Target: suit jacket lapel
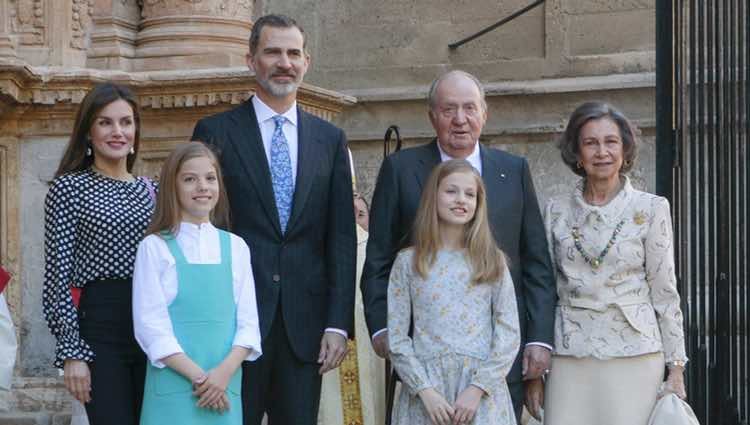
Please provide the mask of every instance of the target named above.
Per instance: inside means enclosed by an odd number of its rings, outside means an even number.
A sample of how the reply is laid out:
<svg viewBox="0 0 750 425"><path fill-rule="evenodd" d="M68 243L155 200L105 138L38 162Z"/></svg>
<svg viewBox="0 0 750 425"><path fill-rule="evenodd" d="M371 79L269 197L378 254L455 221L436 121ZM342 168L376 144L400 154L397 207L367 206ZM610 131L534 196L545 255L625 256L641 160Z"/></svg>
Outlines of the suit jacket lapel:
<svg viewBox="0 0 750 425"><path fill-rule="evenodd" d="M296 222L302 214L307 199L311 189L318 163L317 157L319 153L317 147L318 141L313 133L309 119L306 113L298 106L298 147L297 170L291 215L287 227L287 233L291 230Z"/></svg>
<svg viewBox="0 0 750 425"><path fill-rule="evenodd" d="M260 196L263 207L278 233L281 234L280 226L270 174L269 166L255 112L250 98L241 107L236 109L232 117L236 121L235 132L232 136L232 145L252 184Z"/></svg>
<svg viewBox="0 0 750 425"><path fill-rule="evenodd" d="M480 152L482 167L482 176L487 192L487 199L488 213L492 214L492 206L500 205L502 192L502 186L505 184L509 177L503 166L493 154L491 150L486 148L480 143Z"/></svg>
<svg viewBox="0 0 750 425"><path fill-rule="evenodd" d="M435 139L429 144L422 147L426 150L426 155L420 155L419 163L414 170L415 176L419 189L420 194L426 181L434 167L441 162L440 154L437 145L437 139Z"/></svg>

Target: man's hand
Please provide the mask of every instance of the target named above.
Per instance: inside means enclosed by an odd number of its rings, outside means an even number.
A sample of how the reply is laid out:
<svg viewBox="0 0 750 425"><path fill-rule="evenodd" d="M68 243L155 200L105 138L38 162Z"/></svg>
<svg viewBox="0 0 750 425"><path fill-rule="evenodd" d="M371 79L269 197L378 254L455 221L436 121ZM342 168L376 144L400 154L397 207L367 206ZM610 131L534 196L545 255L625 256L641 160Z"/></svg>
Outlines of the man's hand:
<svg viewBox="0 0 750 425"><path fill-rule="evenodd" d="M524 402L527 410L534 418L541 422L541 413L544 401L544 384L542 378L525 381L525 398Z"/></svg>
<svg viewBox="0 0 750 425"><path fill-rule="evenodd" d="M531 380L539 378L549 369L551 356L551 352L548 348L538 345L531 344L525 346L522 363L522 372L524 380Z"/></svg>
<svg viewBox="0 0 750 425"><path fill-rule="evenodd" d="M387 359L389 355L388 330L384 330L372 338L372 345L375 352L379 357Z"/></svg>
<svg viewBox="0 0 750 425"><path fill-rule="evenodd" d="M321 341L321 347L318 359L318 363L322 365L319 370L319 374L322 375L325 373L338 367L343 360L347 352L346 338L342 335L335 332L325 332Z"/></svg>
<svg viewBox="0 0 750 425"><path fill-rule="evenodd" d="M91 382L90 369L85 361L73 359L66 359L64 362L64 381L66 387L73 397L82 403L87 403L92 400L90 394L91 388Z"/></svg>
<svg viewBox="0 0 750 425"><path fill-rule="evenodd" d="M426 409L433 424L438 425L449 425L454 415L454 408L446 401L444 397L433 388L428 388L419 392L418 394Z"/></svg>
<svg viewBox="0 0 750 425"><path fill-rule="evenodd" d="M459 394L453 406L454 410L453 421L453 425L463 425L471 423L475 415L483 395L484 395L484 391L475 385L470 385Z"/></svg>

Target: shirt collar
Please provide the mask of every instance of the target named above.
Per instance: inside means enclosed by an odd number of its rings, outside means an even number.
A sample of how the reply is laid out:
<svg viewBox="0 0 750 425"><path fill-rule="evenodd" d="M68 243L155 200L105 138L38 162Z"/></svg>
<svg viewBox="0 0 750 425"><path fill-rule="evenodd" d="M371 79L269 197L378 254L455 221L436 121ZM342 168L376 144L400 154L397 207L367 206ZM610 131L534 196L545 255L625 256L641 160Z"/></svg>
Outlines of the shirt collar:
<svg viewBox="0 0 750 425"><path fill-rule="evenodd" d="M186 234L190 235L195 234L202 232L214 230L215 228L212 223L208 222L206 223L196 224L185 221L181 221L179 227L179 233L184 235Z"/></svg>
<svg viewBox="0 0 750 425"><path fill-rule="evenodd" d="M479 144L478 140L475 144L473 152L464 159L470 163L475 169L481 173L482 169L481 164L481 160ZM448 155L441 147L439 142L436 142L440 154L441 162L444 162L453 159L457 159Z"/></svg>
<svg viewBox="0 0 750 425"><path fill-rule="evenodd" d="M577 218L578 225L582 224L590 214L595 214L603 219L603 221L610 224L620 219L625 210L632 198L634 190L628 176L622 176L624 181L621 190L607 204L599 206L588 204L584 198L583 193L585 185L585 178L580 180L576 185L574 192L574 200L578 211Z"/></svg>
<svg viewBox="0 0 750 425"><path fill-rule="evenodd" d="M251 101L252 101L258 122L260 125L278 115L284 116L286 120L296 127L297 125L297 102L295 100L288 110L280 114L276 112L267 105L257 96L253 96Z"/></svg>

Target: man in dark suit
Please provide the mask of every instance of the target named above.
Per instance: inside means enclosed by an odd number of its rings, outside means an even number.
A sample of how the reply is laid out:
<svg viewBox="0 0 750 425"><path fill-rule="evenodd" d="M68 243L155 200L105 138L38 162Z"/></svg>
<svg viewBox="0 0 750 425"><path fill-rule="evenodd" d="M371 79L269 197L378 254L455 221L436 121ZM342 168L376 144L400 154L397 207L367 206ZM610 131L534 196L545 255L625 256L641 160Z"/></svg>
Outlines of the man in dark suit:
<svg viewBox="0 0 750 425"><path fill-rule="evenodd" d="M245 425L259 425L264 413L268 414L269 424L316 424L322 374L338 366L346 353L346 338L353 330L356 248L352 186L344 132L333 125L303 111L296 104L297 91L311 59L306 51L303 31L293 19L279 15L267 15L254 22L247 63L256 76L257 86L255 96L237 108L200 120L194 130L193 137L217 148L227 188L234 232L244 238L251 250L261 332L263 355L258 361L244 363L242 394Z"/></svg>
<svg viewBox="0 0 750 425"><path fill-rule="evenodd" d="M488 214L494 236L500 247L509 258L510 270L516 289L523 354L519 355L508 377L508 382L519 423L524 395L522 379L537 379L548 368L553 340L553 317L556 295L543 222L526 160L502 151L480 145L479 138L487 116L483 88L476 78L462 71L451 71L435 80L429 92L429 117L437 135L437 139L428 144L401 151L386 158L381 166L373 198L366 258L361 282L366 318L375 351L381 356L387 356L388 348L386 315L387 307L386 297L389 274L397 252L410 244L410 232L417 210L423 185L434 166L445 160L459 158L466 159L481 173L487 189Z"/></svg>

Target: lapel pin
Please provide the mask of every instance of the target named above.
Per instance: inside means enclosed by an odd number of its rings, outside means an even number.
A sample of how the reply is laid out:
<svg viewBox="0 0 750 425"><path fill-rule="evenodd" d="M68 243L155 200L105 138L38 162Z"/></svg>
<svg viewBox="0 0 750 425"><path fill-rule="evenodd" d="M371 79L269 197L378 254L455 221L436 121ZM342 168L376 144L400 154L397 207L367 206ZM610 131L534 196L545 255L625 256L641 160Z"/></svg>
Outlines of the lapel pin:
<svg viewBox="0 0 750 425"><path fill-rule="evenodd" d="M506 175L504 173L500 173L500 177L501 179L505 179Z"/></svg>

